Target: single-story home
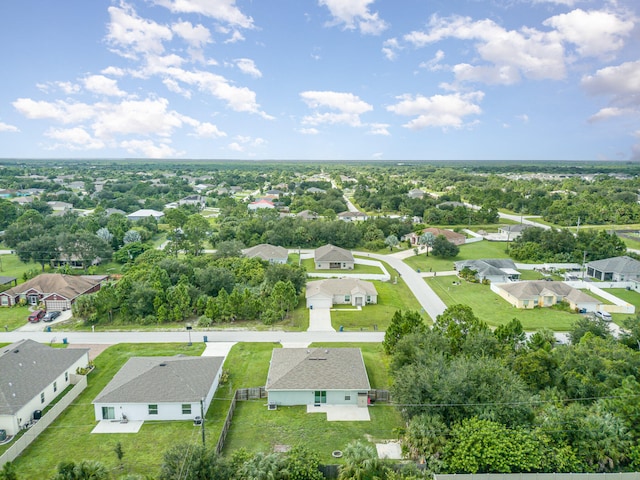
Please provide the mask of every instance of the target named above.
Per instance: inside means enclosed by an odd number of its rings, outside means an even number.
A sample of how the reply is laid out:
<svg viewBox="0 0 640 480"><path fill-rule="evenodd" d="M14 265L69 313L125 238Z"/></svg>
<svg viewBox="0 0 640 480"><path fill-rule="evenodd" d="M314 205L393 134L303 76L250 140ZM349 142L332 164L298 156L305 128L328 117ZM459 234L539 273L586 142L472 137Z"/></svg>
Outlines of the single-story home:
<svg viewBox="0 0 640 480"><path fill-rule="evenodd" d="M412 232L403 236L401 239L403 241L409 241L412 246L419 245L420 241L420 237L425 233L431 233L435 237L442 235L451 243L455 245L463 245L466 241L466 236L462 234L450 230L433 227L423 229L421 233Z"/></svg>
<svg viewBox="0 0 640 480"><path fill-rule="evenodd" d="M151 209L141 209L127 215L127 218L131 221L135 221L140 220L146 218L152 217L159 221L164 217L164 213L162 212Z"/></svg>
<svg viewBox="0 0 640 480"><path fill-rule="evenodd" d="M354 269L355 261L352 253L348 250L329 244L317 248L314 252L315 269L335 269L350 270Z"/></svg>
<svg viewBox="0 0 640 480"><path fill-rule="evenodd" d="M195 194L184 197L176 202L172 202L165 205L166 208L177 208L183 205L188 205L195 206L199 209L203 209L206 205L206 197L199 195Z"/></svg>
<svg viewBox="0 0 640 480"><path fill-rule="evenodd" d="M248 204L248 209L251 211L255 211L259 209L274 209L275 207L274 203L271 201L263 198L259 200L252 202Z"/></svg>
<svg viewBox="0 0 640 480"><path fill-rule="evenodd" d="M288 259L288 250L283 247L266 244L260 244L242 251L242 252L245 257L252 258L256 257L271 263L276 263L285 264Z"/></svg>
<svg viewBox="0 0 640 480"><path fill-rule="evenodd" d="M316 220L321 217L317 213L310 210L304 210L296 214L297 217L302 219L305 220Z"/></svg>
<svg viewBox="0 0 640 480"><path fill-rule="evenodd" d="M131 357L93 401L95 420L191 420L206 413L216 391L222 371L224 357L209 357L176 356L172 357Z"/></svg>
<svg viewBox="0 0 640 480"><path fill-rule="evenodd" d="M603 281L640 281L640 261L633 259L627 255L589 262L586 264L586 272L588 276Z"/></svg>
<svg viewBox="0 0 640 480"><path fill-rule="evenodd" d="M511 259L482 259L480 260L466 260L454 262L454 267L457 272L461 272L466 267L476 272L476 278L480 281L487 280L492 283L504 283L520 279L520 272L516 270L516 265Z"/></svg>
<svg viewBox="0 0 640 480"><path fill-rule="evenodd" d="M326 190L319 188L315 187L311 187L306 190L306 193L315 194L322 194L326 193Z"/></svg>
<svg viewBox="0 0 640 480"><path fill-rule="evenodd" d="M368 395L370 385L361 351L357 348L317 348L313 349L297 348L273 349L266 385L269 405L355 405L365 408L368 404Z"/></svg>
<svg viewBox="0 0 640 480"><path fill-rule="evenodd" d="M45 273L5 291L0 293L0 306L12 306L18 304L21 299L25 299L29 305L37 305L42 302L48 310L68 310L79 296L95 292L99 290L108 277L104 275L81 275L53 274Z"/></svg>
<svg viewBox="0 0 640 480"><path fill-rule="evenodd" d="M338 213L337 218L344 221L363 221L369 218L367 214L358 211L356 212L348 211Z"/></svg>
<svg viewBox="0 0 640 480"><path fill-rule="evenodd" d="M423 190L419 189L416 188L409 191L407 194L408 197L414 199L422 199L425 195L426 194Z"/></svg>
<svg viewBox="0 0 640 480"><path fill-rule="evenodd" d="M509 240L513 240L521 235L524 230L531 227L530 225L520 224L513 225L508 225L499 227L499 233L506 236Z"/></svg>
<svg viewBox="0 0 640 480"><path fill-rule="evenodd" d="M57 349L28 339L24 339L0 349L0 416L0 429L5 430L8 435L14 435L28 422L39 418L43 410L70 384L74 383L77 369L87 367L89 363L88 349L78 348Z"/></svg>
<svg viewBox="0 0 640 480"><path fill-rule="evenodd" d="M376 304L378 293L373 283L355 278L332 278L308 282L306 286L306 293L305 295L307 308L330 308L336 304L343 304L355 306L363 306L367 304Z"/></svg>
<svg viewBox="0 0 640 480"><path fill-rule="evenodd" d="M493 290L510 303L517 308L524 309L531 309L535 307L549 307L564 301L568 302L571 309L584 310L590 312L594 312L598 310L600 301L579 290L574 288L563 282L559 281L551 281L538 280L534 281L526 281L497 284L493 284Z"/></svg>

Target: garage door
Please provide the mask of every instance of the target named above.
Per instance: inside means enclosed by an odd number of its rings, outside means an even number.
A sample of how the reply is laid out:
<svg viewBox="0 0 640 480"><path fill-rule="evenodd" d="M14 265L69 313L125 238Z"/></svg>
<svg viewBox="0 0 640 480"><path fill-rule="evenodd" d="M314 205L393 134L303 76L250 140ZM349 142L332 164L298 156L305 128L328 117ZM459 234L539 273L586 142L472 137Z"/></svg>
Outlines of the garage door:
<svg viewBox="0 0 640 480"><path fill-rule="evenodd" d="M308 307L311 308L317 309L324 308L330 308L332 307L332 303L331 299L315 298L313 299L308 299Z"/></svg>
<svg viewBox="0 0 640 480"><path fill-rule="evenodd" d="M55 311L53 310L62 311L69 309L69 302L65 300L49 300L47 301L46 302L46 309L49 311Z"/></svg>

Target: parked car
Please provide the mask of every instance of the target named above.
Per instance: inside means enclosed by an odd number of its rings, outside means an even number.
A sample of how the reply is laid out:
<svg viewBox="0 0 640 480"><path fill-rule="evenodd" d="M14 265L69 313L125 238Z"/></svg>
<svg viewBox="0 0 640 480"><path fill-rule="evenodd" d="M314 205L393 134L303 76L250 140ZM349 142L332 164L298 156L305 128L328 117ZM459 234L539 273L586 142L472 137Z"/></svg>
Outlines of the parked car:
<svg viewBox="0 0 640 480"><path fill-rule="evenodd" d="M35 310L29 315L28 320L28 321L32 323L36 323L40 321L45 315L45 311L43 310Z"/></svg>
<svg viewBox="0 0 640 480"><path fill-rule="evenodd" d="M609 322L612 321L612 317L610 313L605 311L596 311L595 314L597 317Z"/></svg>
<svg viewBox="0 0 640 480"><path fill-rule="evenodd" d="M59 311L48 311L44 316L42 320L45 322L50 322L56 319L62 313Z"/></svg>

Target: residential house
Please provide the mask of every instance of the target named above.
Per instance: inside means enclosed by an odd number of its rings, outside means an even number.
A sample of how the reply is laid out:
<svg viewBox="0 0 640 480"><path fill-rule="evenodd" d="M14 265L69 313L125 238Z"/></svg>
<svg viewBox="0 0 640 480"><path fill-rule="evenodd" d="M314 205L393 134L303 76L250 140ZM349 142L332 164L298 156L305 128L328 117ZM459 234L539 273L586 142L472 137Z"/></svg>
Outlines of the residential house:
<svg viewBox="0 0 640 480"><path fill-rule="evenodd" d="M355 405L367 408L370 385L361 351L357 348L317 348L313 349L297 348L273 349L266 385L269 405Z"/></svg>
<svg viewBox="0 0 640 480"><path fill-rule="evenodd" d="M162 212L151 209L141 209L127 215L127 218L132 221L135 221L151 217L159 221L164 217L164 213Z"/></svg>
<svg viewBox="0 0 640 480"><path fill-rule="evenodd" d="M451 201L446 201L445 202L441 202L441 203L436 205L437 208L444 209L449 209L449 210L453 209L457 207L463 207L467 208L465 204L461 202Z"/></svg>
<svg viewBox="0 0 640 480"><path fill-rule="evenodd" d="M456 271L460 272L466 267L473 271L476 271L476 278L480 281L486 280L492 283L504 283L520 279L520 273L516 269L515 263L509 259L482 259L480 260L466 260L454 262L454 267Z"/></svg>
<svg viewBox="0 0 640 480"><path fill-rule="evenodd" d="M640 261L633 259L627 255L589 262L586 266L586 272L588 276L603 281L640 281Z"/></svg>
<svg viewBox="0 0 640 480"><path fill-rule="evenodd" d="M251 211L256 211L260 209L274 209L275 207L274 203L271 201L263 198L248 204L248 209Z"/></svg>
<svg viewBox="0 0 640 480"><path fill-rule="evenodd" d="M58 349L28 339L24 339L4 347L0 348L0 413L0 429L5 430L8 435L14 435L30 421L39 419L42 412L49 404L63 392L68 385L74 383L77 369L87 367L89 363L88 349L80 348Z"/></svg>
<svg viewBox="0 0 640 480"><path fill-rule="evenodd" d="M329 244L318 248L314 252L315 269L333 269L350 270L354 269L355 261L351 252L345 249Z"/></svg>
<svg viewBox="0 0 640 480"><path fill-rule="evenodd" d="M242 251L242 252L245 257L252 258L256 257L271 263L285 264L288 259L288 250L283 247L266 244L260 244Z"/></svg>
<svg viewBox="0 0 640 480"><path fill-rule="evenodd" d="M416 188L409 191L407 194L408 197L414 199L423 199L426 194L423 190L419 189Z"/></svg>
<svg viewBox="0 0 640 480"><path fill-rule="evenodd" d="M531 227L530 225L520 224L513 225L508 225L499 227L499 233L505 236L510 240L512 240L520 236L524 230Z"/></svg>
<svg viewBox="0 0 640 480"><path fill-rule="evenodd" d="M48 201L47 204L51 207L54 212L63 213L70 211L73 209L73 205L71 203L58 201Z"/></svg>
<svg viewBox="0 0 640 480"><path fill-rule="evenodd" d="M413 246L417 246L420 242L420 237L425 233L431 233L435 237L442 235L451 243L458 246L464 244L466 241L466 236L462 234L450 230L432 227L423 229L421 233L412 232L403 236L400 241L408 241Z"/></svg>
<svg viewBox="0 0 640 480"><path fill-rule="evenodd" d="M176 202L178 206L185 205L189 205L198 207L199 209L203 209L206 205L206 197L201 195L190 195L181 199Z"/></svg>
<svg viewBox="0 0 640 480"><path fill-rule="evenodd" d="M317 213L310 210L304 210L296 214L296 216L304 220L316 220L321 217L317 214Z"/></svg>
<svg viewBox="0 0 640 480"><path fill-rule="evenodd" d="M307 308L331 308L333 305L338 304L357 306L363 306L369 304L377 304L378 293L373 283L355 278L331 278L308 282L306 286L306 293L305 295Z"/></svg>
<svg viewBox="0 0 640 480"><path fill-rule="evenodd" d="M206 413L218 386L222 371L224 357L211 357L176 356L172 357L131 357L93 401L95 420L192 420Z"/></svg>
<svg viewBox="0 0 640 480"><path fill-rule="evenodd" d="M338 213L337 218L344 221L363 221L369 219L368 215L362 212L356 211L357 212L349 211Z"/></svg>
<svg viewBox="0 0 640 480"><path fill-rule="evenodd" d="M0 306L12 306L18 304L22 298L30 305L44 304L47 310L68 310L79 296L95 292L99 290L102 284L108 277L103 275L73 275L45 273L5 291L0 293Z"/></svg>
<svg viewBox="0 0 640 480"><path fill-rule="evenodd" d="M326 193L326 190L319 188L315 187L311 187L306 190L306 193L315 194L322 194Z"/></svg>
<svg viewBox="0 0 640 480"><path fill-rule="evenodd" d="M126 216L126 212L122 210L115 208L108 208L104 210L106 216L108 217L114 214L118 214L121 215Z"/></svg>
<svg viewBox="0 0 640 480"><path fill-rule="evenodd" d="M531 309L535 307L549 307L565 301L568 303L571 309L582 311L594 312L599 309L600 301L579 290L574 288L563 282L559 281L550 281L538 280L536 281L526 281L501 284L494 284L492 289L511 304L517 308L524 309Z"/></svg>

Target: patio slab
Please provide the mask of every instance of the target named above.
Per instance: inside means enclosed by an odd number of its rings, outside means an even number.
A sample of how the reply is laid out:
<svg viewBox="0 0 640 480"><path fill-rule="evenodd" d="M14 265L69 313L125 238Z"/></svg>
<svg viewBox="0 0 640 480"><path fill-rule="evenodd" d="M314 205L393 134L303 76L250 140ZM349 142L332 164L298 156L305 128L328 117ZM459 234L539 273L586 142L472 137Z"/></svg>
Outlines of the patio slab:
<svg viewBox="0 0 640 480"><path fill-rule="evenodd" d="M402 459L402 451L400 443L395 441L391 441L386 443L377 443L376 448L378 455L379 459Z"/></svg>
<svg viewBox="0 0 640 480"><path fill-rule="evenodd" d="M91 433L138 433L144 421L129 421L126 423L122 423L119 421L101 420L96 426Z"/></svg>
<svg viewBox="0 0 640 480"><path fill-rule="evenodd" d="M327 417L327 421L370 421L370 416L368 408L358 407L354 405L320 405L322 406L307 405L307 413L326 413Z"/></svg>

